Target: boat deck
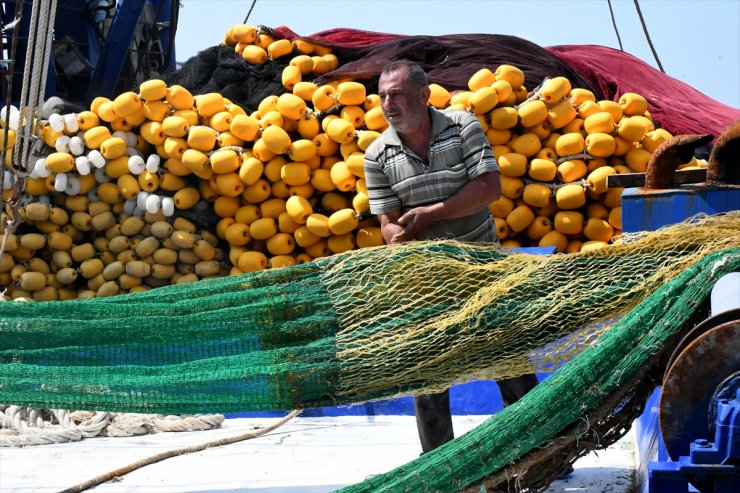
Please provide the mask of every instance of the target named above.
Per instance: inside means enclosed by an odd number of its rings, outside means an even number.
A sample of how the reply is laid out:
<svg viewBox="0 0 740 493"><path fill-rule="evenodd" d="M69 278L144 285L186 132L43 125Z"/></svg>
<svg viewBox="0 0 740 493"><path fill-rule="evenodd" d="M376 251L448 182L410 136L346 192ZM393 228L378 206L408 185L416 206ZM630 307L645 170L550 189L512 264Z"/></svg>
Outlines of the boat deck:
<svg viewBox="0 0 740 493"><path fill-rule="evenodd" d="M318 493L329 492L361 481L369 476L385 472L414 459L421 452L413 416L341 416L343 417L296 418L260 437L172 458L144 467L94 488L95 493L278 493L289 492ZM242 434L273 423L279 418L235 418L226 420L221 428L208 431L154 434L127 438L98 437L65 444L0 449L0 493L44 493L57 492L156 454ZM550 485L549 492L626 493L634 491L635 449L634 431L630 431L625 437L607 449L584 457L575 463L575 473ZM461 435L486 420L488 416L453 416L456 435Z"/></svg>

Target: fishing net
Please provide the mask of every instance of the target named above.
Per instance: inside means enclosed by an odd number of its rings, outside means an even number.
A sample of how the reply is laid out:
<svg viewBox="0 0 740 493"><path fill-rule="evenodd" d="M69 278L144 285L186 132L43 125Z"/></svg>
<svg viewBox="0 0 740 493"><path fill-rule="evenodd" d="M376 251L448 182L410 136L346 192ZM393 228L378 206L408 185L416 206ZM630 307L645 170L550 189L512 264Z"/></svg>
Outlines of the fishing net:
<svg viewBox="0 0 740 493"><path fill-rule="evenodd" d="M577 456L584 455L579 451L605 447L628 429L630 420L638 414L646 396L656 383L654 370L680 329L688 323L707 297L719 277L740 268L740 249L735 248L710 254L658 289L618 321L594 343L515 403L466 434L403 466L342 490L343 493L373 492L514 491L540 491ZM543 474L537 466L551 469Z"/></svg>
<svg viewBox="0 0 740 493"><path fill-rule="evenodd" d="M513 254L496 246L450 242L417 242L354 251L289 268L265 271L109 298L41 303L8 302L0 304L0 402L36 407L155 413L219 412L298 408L358 402L442 387L471 378L503 378L536 371L556 371L529 394L472 431L399 468L347 488L346 492L413 491L537 491L549 483L568 464L591 449L608 445L626 431L657 381L656 363L703 304L719 276L740 269L740 211L713 216L701 216L652 232L625 235L617 245L580 254L540 256Z"/></svg>
<svg viewBox="0 0 740 493"><path fill-rule="evenodd" d="M740 245L740 212L722 215L701 217L653 232L627 235L617 245L587 253L543 256L510 253L496 245L465 244L452 241L418 242L352 251L297 266L173 286L111 298L39 303L8 302L0 304L0 403L37 407L155 413L239 412L288 409L354 403L440 387L473 378L505 378L535 371L552 371L590 345L618 319L667 282L711 252ZM657 320L663 316L663 306L654 306L650 314Z"/></svg>

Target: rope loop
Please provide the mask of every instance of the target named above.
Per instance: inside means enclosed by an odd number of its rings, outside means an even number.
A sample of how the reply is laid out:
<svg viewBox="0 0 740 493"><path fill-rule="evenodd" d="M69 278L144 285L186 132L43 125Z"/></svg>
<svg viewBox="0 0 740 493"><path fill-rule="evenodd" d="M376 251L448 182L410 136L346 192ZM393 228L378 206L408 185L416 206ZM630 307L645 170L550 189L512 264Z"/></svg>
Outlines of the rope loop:
<svg viewBox="0 0 740 493"><path fill-rule="evenodd" d="M130 413L113 413L103 412L55 410L22 407L14 405L0 407L0 447L14 447L62 443L100 436L105 437L127 437L166 432L203 431L221 427L224 421L224 416L219 414L199 415L150 415Z"/></svg>
<svg viewBox="0 0 740 493"><path fill-rule="evenodd" d="M585 153L574 154L561 157L556 160L555 163L557 165L561 164L566 161L579 159L580 160L593 160L598 158L588 153L584 152Z"/></svg>

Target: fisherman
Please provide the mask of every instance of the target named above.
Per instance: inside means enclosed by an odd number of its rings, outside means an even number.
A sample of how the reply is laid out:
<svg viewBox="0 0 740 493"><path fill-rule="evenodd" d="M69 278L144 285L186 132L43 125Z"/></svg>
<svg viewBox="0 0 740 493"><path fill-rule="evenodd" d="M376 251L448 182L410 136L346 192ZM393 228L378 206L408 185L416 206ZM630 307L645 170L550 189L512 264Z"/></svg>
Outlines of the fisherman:
<svg viewBox="0 0 740 493"><path fill-rule="evenodd" d="M424 70L415 63L403 60L386 65L380 76L378 89L383 113L390 127L366 149L364 166L371 212L379 216L383 238L390 244L416 240L453 239L470 242L498 242L488 205L500 198L501 188L499 169L479 121L469 112L457 110L438 111L428 105L430 91ZM416 420L423 453L430 451L454 438L448 390L442 392L414 396ZM517 401L538 383L534 373L521 376L497 381L505 406Z"/></svg>

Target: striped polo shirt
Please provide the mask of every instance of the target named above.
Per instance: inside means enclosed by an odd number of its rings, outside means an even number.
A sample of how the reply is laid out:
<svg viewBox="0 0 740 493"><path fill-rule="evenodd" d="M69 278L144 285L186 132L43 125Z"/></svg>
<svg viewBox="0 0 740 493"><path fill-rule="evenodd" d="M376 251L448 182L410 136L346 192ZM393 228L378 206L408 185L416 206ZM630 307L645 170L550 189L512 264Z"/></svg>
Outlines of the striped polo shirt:
<svg viewBox="0 0 740 493"><path fill-rule="evenodd" d="M455 194L466 184L484 173L498 171L498 166L479 121L467 111L453 110L439 111L430 107L432 130L428 162L402 143L396 132L390 127L368 147L365 153L365 177L367 185L371 212L378 215L398 211L404 213L414 208L443 201ZM456 239L460 241L498 241L490 212L487 207L469 216L432 223L426 231L417 236L416 240L443 239Z"/></svg>

